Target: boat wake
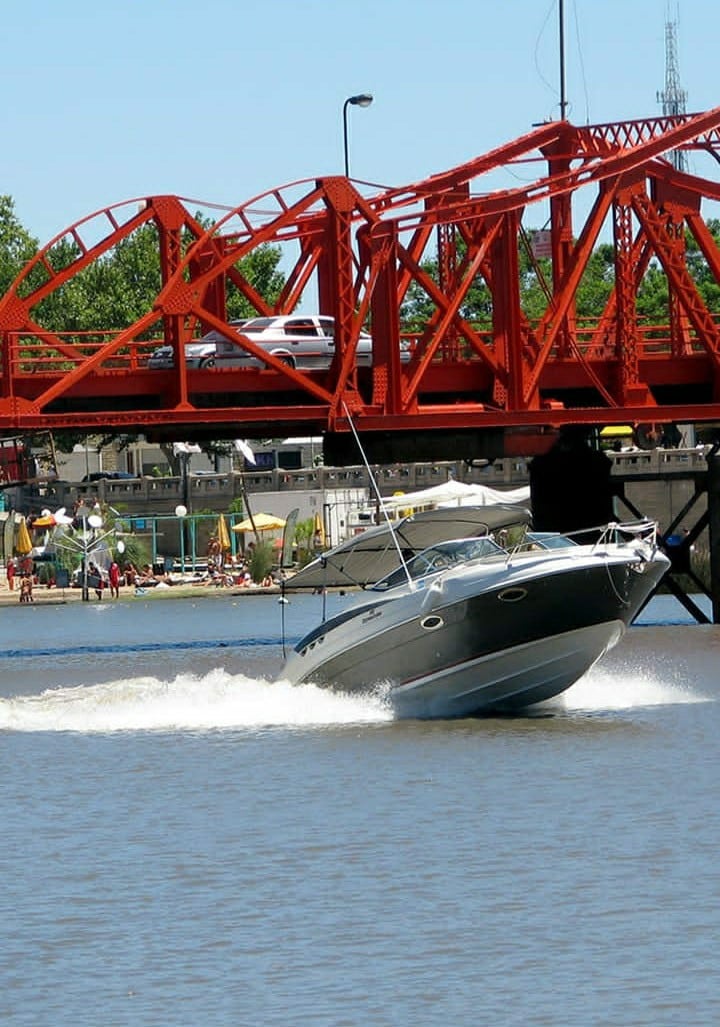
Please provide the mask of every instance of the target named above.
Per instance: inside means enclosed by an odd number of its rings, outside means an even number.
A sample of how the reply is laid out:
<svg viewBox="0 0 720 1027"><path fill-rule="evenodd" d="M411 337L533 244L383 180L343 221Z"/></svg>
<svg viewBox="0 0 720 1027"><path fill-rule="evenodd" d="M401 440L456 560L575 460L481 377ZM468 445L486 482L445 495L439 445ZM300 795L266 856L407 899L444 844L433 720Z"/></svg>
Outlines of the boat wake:
<svg viewBox="0 0 720 1027"><path fill-rule="evenodd" d="M201 676L183 674L168 682L149 676L88 686L64 687L44 691L37 695L0 699L0 731L106 733L136 731L174 732L282 728L306 728L392 721L392 713L380 698L342 695L307 684L299 686L284 682L272 682L229 673L219 669Z"/></svg>
<svg viewBox="0 0 720 1027"><path fill-rule="evenodd" d="M33 695L0 699L0 730L22 732L59 732L104 733L140 731L171 732L312 728L389 722L396 719L386 697L365 695L351 696L312 685L257 679L216 669L204 675L181 674L168 682L149 676L85 686L59 687ZM615 670L596 667L559 697L533 709L569 713L598 712L711 701L683 681L667 682L644 670Z"/></svg>
<svg viewBox="0 0 720 1027"><path fill-rule="evenodd" d="M641 670L612 670L596 666L567 691L546 705L569 711L608 711L658 706L691 704L710 701L709 697L701 694L681 680L670 682L661 680L652 673Z"/></svg>

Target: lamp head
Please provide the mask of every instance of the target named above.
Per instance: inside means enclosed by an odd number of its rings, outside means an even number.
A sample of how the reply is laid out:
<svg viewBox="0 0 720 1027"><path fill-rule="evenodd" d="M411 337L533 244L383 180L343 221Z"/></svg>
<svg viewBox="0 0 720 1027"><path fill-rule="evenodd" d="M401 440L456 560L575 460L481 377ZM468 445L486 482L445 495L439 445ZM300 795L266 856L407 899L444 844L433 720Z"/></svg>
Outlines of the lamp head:
<svg viewBox="0 0 720 1027"><path fill-rule="evenodd" d="M363 107L368 107L373 101L373 95L371 94L364 93L351 96L347 101L352 105Z"/></svg>

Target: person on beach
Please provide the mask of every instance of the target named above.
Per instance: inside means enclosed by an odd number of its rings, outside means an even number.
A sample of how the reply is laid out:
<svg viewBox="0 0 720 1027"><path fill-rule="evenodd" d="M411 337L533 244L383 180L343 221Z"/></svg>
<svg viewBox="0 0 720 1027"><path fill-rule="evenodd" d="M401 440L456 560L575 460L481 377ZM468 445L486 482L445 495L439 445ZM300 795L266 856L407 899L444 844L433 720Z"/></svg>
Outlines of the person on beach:
<svg viewBox="0 0 720 1027"><path fill-rule="evenodd" d="M19 599L20 603L30 603L34 601L32 593L33 587L32 577L26 573L21 580L20 594Z"/></svg>
<svg viewBox="0 0 720 1027"><path fill-rule="evenodd" d="M94 562L90 562L88 566L88 583L90 587L94 588L98 600L102 601L104 582L101 570L96 566Z"/></svg>
<svg viewBox="0 0 720 1027"><path fill-rule="evenodd" d="M120 568L117 562L114 559L110 565L108 574L109 580L109 585L111 598L119 599L120 575Z"/></svg>
<svg viewBox="0 0 720 1027"><path fill-rule="evenodd" d="M6 572L8 588L10 591L14 591L14 583L16 570L14 558L10 557L7 561L6 566Z"/></svg>
<svg viewBox="0 0 720 1027"><path fill-rule="evenodd" d="M222 568L223 562L221 545L217 536L213 534L209 540L207 548L207 567L208 573L212 574L214 569L220 571Z"/></svg>

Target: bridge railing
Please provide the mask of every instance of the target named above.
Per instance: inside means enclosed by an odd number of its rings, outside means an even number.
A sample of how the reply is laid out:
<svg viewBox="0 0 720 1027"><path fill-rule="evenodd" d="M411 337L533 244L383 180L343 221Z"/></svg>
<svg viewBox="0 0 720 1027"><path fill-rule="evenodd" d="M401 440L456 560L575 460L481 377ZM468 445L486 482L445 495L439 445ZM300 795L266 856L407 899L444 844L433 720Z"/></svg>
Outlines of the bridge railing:
<svg viewBox="0 0 720 1027"><path fill-rule="evenodd" d="M54 333L46 338L17 333L8 333L3 344L10 346L10 372L19 377L24 375L61 377L92 358L120 334L120 330ZM152 351L163 342L162 338L155 337L150 339L134 340L114 352L100 364L100 370L123 370L131 372L145 367Z"/></svg>
<svg viewBox="0 0 720 1027"><path fill-rule="evenodd" d="M0 348L10 346L10 373L19 377L40 375L60 378L92 358L117 338L121 330L50 332L46 335L8 332L0 336ZM590 359L613 359L616 355L615 322L594 318L576 318L573 324L573 340L578 353ZM129 373L144 369L153 350L166 342L162 335L156 332L148 337L131 340L99 363L97 373L123 371ZM639 317L637 321L637 343L639 358L667 355L674 350L670 326L651 319ZM480 358L471 344L460 332L449 331L443 337L433 358L433 363L447 363L472 361ZM684 347L686 353L701 353L705 348L691 325L684 325ZM494 349L492 329L489 323L472 323L471 327L484 346ZM409 344L411 354L422 350L424 333L417 330L401 332L401 338ZM540 322L528 320L525 324L531 333L537 333ZM559 354L562 343L560 338L554 348L555 355ZM720 314L712 318L720 327ZM207 373L218 373L217 369L210 368Z"/></svg>

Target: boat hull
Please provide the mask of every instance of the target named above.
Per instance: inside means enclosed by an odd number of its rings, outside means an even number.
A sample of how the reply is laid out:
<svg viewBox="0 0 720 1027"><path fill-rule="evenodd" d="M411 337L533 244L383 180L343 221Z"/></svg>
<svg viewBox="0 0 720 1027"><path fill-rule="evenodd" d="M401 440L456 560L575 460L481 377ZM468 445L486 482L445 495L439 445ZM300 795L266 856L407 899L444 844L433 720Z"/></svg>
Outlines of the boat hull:
<svg viewBox="0 0 720 1027"><path fill-rule="evenodd" d="M401 717L444 718L472 716L483 712L512 713L555 697L569 688L610 648L618 642L625 630L622 622L616 621L591 626L495 652L434 673L391 689L390 696L394 711Z"/></svg>
<svg viewBox="0 0 720 1027"><path fill-rule="evenodd" d="M349 692L381 692L400 717L460 717L486 712L519 710L556 696L572 685L618 640L666 568L666 561L640 561L628 555L612 560L562 556L530 558L499 570L491 568L435 581L425 590L389 600L381 596L319 627L303 639L286 665L284 677Z"/></svg>

